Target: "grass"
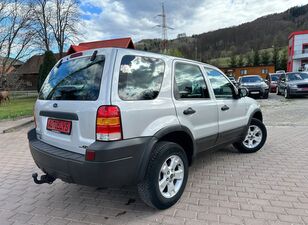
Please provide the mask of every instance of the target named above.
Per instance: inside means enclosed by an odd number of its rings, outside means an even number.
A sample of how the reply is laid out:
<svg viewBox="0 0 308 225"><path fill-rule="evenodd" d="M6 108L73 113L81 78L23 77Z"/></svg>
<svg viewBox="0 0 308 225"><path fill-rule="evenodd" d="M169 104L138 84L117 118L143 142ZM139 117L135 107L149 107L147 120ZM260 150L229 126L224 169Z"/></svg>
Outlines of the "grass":
<svg viewBox="0 0 308 225"><path fill-rule="evenodd" d="M24 117L33 115L33 108L36 98L23 98L19 99L10 99L12 100L8 103L2 103L0 106L0 120L11 119L15 119L19 117Z"/></svg>

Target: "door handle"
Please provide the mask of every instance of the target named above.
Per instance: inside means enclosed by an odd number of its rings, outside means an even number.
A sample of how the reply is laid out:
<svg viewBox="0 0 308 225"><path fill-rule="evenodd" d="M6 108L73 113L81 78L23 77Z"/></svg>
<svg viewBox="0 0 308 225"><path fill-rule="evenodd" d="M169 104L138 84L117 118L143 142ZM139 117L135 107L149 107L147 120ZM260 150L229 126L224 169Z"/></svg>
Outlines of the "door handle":
<svg viewBox="0 0 308 225"><path fill-rule="evenodd" d="M225 105L222 107L221 108L222 111L226 111L230 109L227 105Z"/></svg>
<svg viewBox="0 0 308 225"><path fill-rule="evenodd" d="M188 108L182 112L184 113L182 114L187 115L194 114L196 111L190 107Z"/></svg>

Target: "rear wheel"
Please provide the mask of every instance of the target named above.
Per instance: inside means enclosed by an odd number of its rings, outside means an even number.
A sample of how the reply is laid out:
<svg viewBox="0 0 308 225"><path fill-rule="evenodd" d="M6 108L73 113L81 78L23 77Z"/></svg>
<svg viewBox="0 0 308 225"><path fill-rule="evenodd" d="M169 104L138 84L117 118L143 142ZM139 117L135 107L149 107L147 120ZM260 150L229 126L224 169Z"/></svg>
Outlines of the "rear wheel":
<svg viewBox="0 0 308 225"><path fill-rule="evenodd" d="M250 124L246 134L245 139L240 141L233 144L235 148L237 148L239 152L246 153L252 153L256 152L262 148L267 138L267 131L265 126L260 120L253 118Z"/></svg>
<svg viewBox="0 0 308 225"><path fill-rule="evenodd" d="M144 180L138 184L138 191L141 198L146 204L154 208L161 209L165 209L170 207L176 203L180 198L185 188L188 176L188 160L185 152L182 147L175 143L169 142L159 142L155 147L153 151L149 162L147 171Z"/></svg>

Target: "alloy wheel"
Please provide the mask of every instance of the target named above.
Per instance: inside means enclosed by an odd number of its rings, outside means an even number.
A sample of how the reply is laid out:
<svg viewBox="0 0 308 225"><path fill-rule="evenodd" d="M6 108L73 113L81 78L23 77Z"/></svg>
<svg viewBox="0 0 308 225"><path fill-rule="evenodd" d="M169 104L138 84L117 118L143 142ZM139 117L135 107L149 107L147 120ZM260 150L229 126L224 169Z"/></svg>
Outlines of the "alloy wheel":
<svg viewBox="0 0 308 225"><path fill-rule="evenodd" d="M159 189L161 194L166 198L171 198L175 196L179 191L183 183L184 175L184 164L180 157L176 155L171 155L173 156L168 157L166 161L163 164L160 170L158 179Z"/></svg>
<svg viewBox="0 0 308 225"><path fill-rule="evenodd" d="M261 143L263 134L262 135L262 131L258 126L254 125L250 125L246 136L244 142L243 140L243 145L248 148L251 149L255 148L256 147Z"/></svg>

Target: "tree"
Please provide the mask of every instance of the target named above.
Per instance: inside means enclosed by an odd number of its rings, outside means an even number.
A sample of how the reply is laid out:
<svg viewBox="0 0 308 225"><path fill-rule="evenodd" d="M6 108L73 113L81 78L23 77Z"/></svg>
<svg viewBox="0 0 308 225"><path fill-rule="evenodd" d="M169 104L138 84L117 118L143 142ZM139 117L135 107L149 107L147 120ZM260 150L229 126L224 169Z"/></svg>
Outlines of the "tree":
<svg viewBox="0 0 308 225"><path fill-rule="evenodd" d="M38 83L38 87L37 88L39 92L41 88L41 87L45 80L47 76L56 63L57 62L55 57L52 51L46 51L44 55L43 63L42 64L39 69Z"/></svg>
<svg viewBox="0 0 308 225"><path fill-rule="evenodd" d="M30 4L34 20L33 30L35 31L36 35L36 41L37 45L47 51L51 49L55 46L57 47L61 57L63 56L65 45L76 40L78 35L78 27L80 23L80 19L79 0L32 0Z"/></svg>
<svg viewBox="0 0 308 225"><path fill-rule="evenodd" d="M31 53L30 47L34 35L30 28L32 24L32 20L31 9L21 1L17 0L1 0L0 5L0 53L1 57L0 66L0 74L1 78L10 71L13 65L18 61L23 59Z"/></svg>
<svg viewBox="0 0 308 225"><path fill-rule="evenodd" d="M247 54L247 61L246 66L253 66L253 51Z"/></svg>
<svg viewBox="0 0 308 225"><path fill-rule="evenodd" d="M258 50L254 50L253 53L253 66L259 66L260 64L260 56Z"/></svg>
<svg viewBox="0 0 308 225"><path fill-rule="evenodd" d="M170 49L167 51L167 55L169 55L177 57L184 57L182 52L178 49Z"/></svg>
<svg viewBox="0 0 308 225"><path fill-rule="evenodd" d="M42 42L44 45L43 49L46 51L50 51L53 40L51 29L50 25L53 11L51 1L49 0L32 0L34 1L30 3L30 7L32 8L33 17L34 21L33 28L36 34L36 39L35 39L39 48L42 48Z"/></svg>
<svg viewBox="0 0 308 225"><path fill-rule="evenodd" d="M273 49L272 58L272 63L274 64L275 68L275 70L278 70L279 66L279 54L278 56L279 51L277 45L274 45Z"/></svg>
<svg viewBox="0 0 308 225"><path fill-rule="evenodd" d="M78 32L78 31L77 27L80 22L80 17L78 5L79 4L77 0L53 0L55 3L55 12L52 13L52 17L50 22L49 22L52 32L57 44L59 53L61 58L63 56L65 43L70 42L77 36Z"/></svg>
<svg viewBox="0 0 308 225"><path fill-rule="evenodd" d="M279 70L285 70L286 72L287 68L287 59L288 61L287 55L287 51L285 48L280 55L279 60Z"/></svg>
<svg viewBox="0 0 308 225"><path fill-rule="evenodd" d="M237 66L239 67L243 67L244 66L244 62L242 54L241 56L240 54L237 58Z"/></svg>
<svg viewBox="0 0 308 225"><path fill-rule="evenodd" d="M268 51L266 50L264 50L261 55L261 64L264 65L269 65L270 63L270 56Z"/></svg>
<svg viewBox="0 0 308 225"><path fill-rule="evenodd" d="M229 67L233 68L237 66L236 59L235 53L234 55L233 52L230 58Z"/></svg>

